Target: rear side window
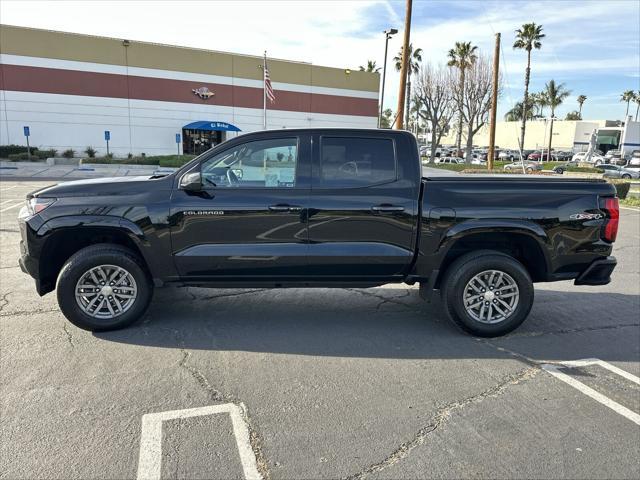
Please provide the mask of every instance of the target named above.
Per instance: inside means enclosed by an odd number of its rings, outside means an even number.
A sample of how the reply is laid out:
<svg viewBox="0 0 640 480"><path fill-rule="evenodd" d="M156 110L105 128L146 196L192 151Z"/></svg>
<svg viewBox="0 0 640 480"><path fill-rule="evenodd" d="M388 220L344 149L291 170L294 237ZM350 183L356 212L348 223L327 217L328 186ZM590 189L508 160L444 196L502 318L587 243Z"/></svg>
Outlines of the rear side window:
<svg viewBox="0 0 640 480"><path fill-rule="evenodd" d="M394 144L393 140L380 138L327 137L322 137L320 153L320 185L324 187L359 187L395 181L397 177L396 172L396 162Z"/></svg>

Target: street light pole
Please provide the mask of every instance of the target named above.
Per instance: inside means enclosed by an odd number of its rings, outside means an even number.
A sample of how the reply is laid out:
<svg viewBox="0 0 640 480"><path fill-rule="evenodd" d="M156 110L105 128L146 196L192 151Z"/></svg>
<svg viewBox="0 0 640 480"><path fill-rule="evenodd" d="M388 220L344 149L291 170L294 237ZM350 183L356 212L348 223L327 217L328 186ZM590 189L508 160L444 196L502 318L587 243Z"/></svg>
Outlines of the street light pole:
<svg viewBox="0 0 640 480"><path fill-rule="evenodd" d="M381 91L380 110L378 120L378 128L380 128L384 105L384 94L386 75L387 58L388 46L388 42L391 37L399 31L393 28L389 29L384 31L385 37L385 48L383 69L383 73Z"/></svg>

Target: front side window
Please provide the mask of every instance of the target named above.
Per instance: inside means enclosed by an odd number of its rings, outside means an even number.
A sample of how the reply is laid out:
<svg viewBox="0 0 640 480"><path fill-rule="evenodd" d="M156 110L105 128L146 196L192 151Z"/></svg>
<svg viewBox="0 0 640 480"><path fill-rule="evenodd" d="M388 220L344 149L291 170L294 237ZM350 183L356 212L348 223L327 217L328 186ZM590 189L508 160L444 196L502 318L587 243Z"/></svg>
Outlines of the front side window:
<svg viewBox="0 0 640 480"><path fill-rule="evenodd" d="M227 150L203 162L201 168L202 180L205 187L254 187L277 188L290 188L295 187L298 141L296 137L254 141L245 143Z"/></svg>
<svg viewBox="0 0 640 480"><path fill-rule="evenodd" d="M396 180L396 165L395 152L393 140L380 138L326 137L321 138L321 160L320 183L322 187L360 187L388 182Z"/></svg>

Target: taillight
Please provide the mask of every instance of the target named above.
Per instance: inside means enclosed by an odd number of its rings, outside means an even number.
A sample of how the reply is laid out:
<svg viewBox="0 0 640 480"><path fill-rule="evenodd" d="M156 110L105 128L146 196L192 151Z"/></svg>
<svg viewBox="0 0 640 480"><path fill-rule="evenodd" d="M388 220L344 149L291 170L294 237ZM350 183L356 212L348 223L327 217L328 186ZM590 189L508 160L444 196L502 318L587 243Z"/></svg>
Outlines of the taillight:
<svg viewBox="0 0 640 480"><path fill-rule="evenodd" d="M602 238L609 242L613 242L616 240L619 224L619 202L617 197L606 197L604 198L600 198L600 208L606 212L607 218L605 219L605 223L602 230Z"/></svg>

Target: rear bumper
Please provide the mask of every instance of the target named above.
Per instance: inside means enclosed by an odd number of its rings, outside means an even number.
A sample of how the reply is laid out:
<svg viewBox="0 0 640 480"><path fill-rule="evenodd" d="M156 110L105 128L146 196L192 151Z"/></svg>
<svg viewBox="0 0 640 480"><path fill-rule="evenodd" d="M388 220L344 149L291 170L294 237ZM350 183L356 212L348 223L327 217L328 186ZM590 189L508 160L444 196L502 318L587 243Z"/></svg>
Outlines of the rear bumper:
<svg viewBox="0 0 640 480"><path fill-rule="evenodd" d="M576 285L605 285L611 282L611 275L617 264L616 258L612 256L609 256L605 258L595 260L577 277L574 283Z"/></svg>

